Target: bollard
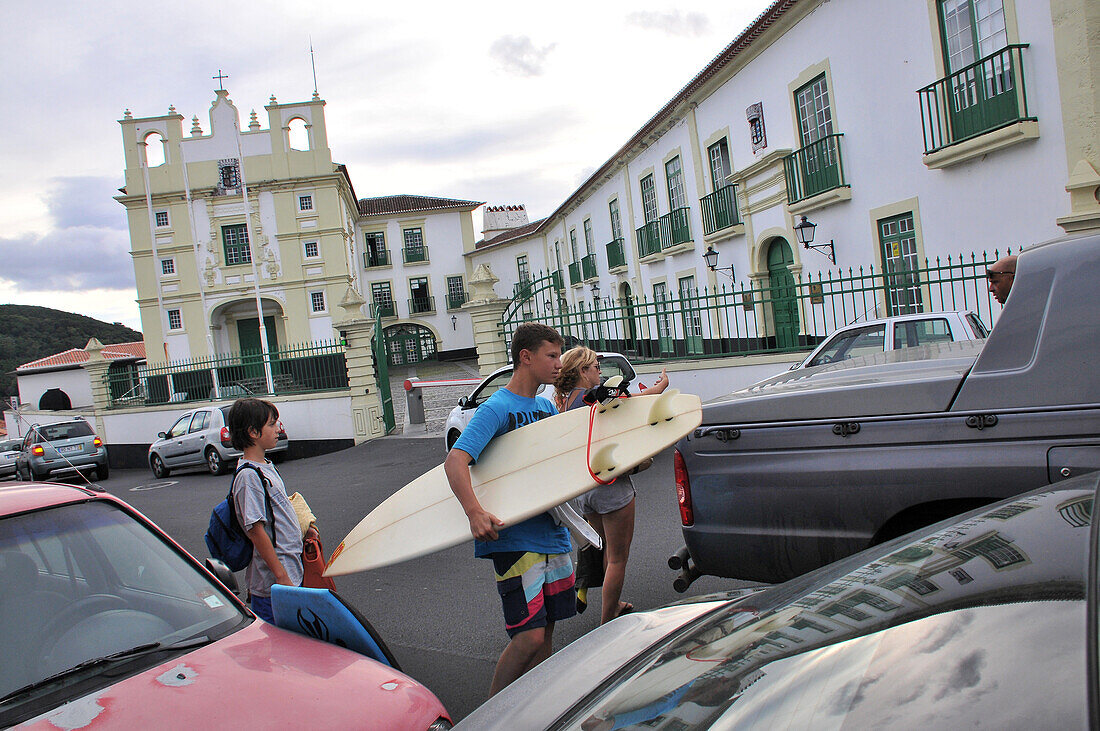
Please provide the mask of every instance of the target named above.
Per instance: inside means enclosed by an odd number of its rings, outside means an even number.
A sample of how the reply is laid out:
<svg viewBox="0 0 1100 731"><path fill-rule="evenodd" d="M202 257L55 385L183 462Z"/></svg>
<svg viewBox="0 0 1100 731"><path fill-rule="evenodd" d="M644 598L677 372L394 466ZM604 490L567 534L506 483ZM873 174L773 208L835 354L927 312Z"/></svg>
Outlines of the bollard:
<svg viewBox="0 0 1100 731"><path fill-rule="evenodd" d="M406 411L408 423L421 425L425 424L425 413L423 399L423 390L416 387L418 380L416 377L405 381L406 399Z"/></svg>

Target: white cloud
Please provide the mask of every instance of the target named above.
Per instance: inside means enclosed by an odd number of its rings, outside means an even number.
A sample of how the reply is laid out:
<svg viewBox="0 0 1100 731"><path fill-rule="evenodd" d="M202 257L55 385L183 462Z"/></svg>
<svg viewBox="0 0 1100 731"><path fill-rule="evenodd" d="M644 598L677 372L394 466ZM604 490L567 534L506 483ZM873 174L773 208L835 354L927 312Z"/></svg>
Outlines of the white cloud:
<svg viewBox="0 0 1100 731"><path fill-rule="evenodd" d="M556 45L552 43L538 48L528 36L514 36L508 35L499 38L493 42L489 49L489 54L507 71L522 76L538 76L544 73L547 58Z"/></svg>
<svg viewBox="0 0 1100 731"><path fill-rule="evenodd" d="M706 14L695 12L682 13L678 10L673 11L637 11L629 13L626 18L628 24L651 30L656 30L672 36L700 37L708 31L709 23Z"/></svg>

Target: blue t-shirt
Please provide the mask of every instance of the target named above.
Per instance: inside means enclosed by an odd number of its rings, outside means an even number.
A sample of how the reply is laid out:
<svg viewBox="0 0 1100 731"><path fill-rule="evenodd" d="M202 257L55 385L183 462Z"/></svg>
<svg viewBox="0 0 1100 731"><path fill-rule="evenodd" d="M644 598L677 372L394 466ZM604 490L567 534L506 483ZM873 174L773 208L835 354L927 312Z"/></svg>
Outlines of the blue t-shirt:
<svg viewBox="0 0 1100 731"><path fill-rule="evenodd" d="M453 447L469 454L475 463L491 439L518 428L556 414L557 410L549 399L539 396L528 398L517 395L502 387L481 404ZM571 545L568 529L556 523L549 513L542 513L520 523L500 529L498 540L485 542L475 540L475 557L488 557L497 552L514 551L527 551L550 554L570 552Z"/></svg>

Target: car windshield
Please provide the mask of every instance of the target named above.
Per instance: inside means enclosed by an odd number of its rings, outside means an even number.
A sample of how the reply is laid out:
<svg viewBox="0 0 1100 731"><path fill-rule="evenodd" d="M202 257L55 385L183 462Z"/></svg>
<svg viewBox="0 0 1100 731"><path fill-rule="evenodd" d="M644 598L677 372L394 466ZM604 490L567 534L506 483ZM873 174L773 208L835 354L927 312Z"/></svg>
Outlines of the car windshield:
<svg viewBox="0 0 1100 731"><path fill-rule="evenodd" d="M38 427L37 431L46 441L53 442L88 436L92 436L94 433L90 425L84 421L75 421Z"/></svg>
<svg viewBox="0 0 1100 731"><path fill-rule="evenodd" d="M9 440L0 442L0 452L5 452L18 450L22 440L16 439L14 440Z"/></svg>
<svg viewBox="0 0 1100 731"><path fill-rule="evenodd" d="M833 571L817 572L773 590L732 603L640 656L597 696L589 699L570 717L583 728L686 728L703 727L866 728L921 719L921 726L951 727L944 719L979 718L995 727L1083 727L1086 703L1085 586L1089 562L1089 537L1096 479L1081 489L1064 489L1026 495L936 531L840 562Z"/></svg>
<svg viewBox="0 0 1100 731"><path fill-rule="evenodd" d="M5 517L0 522L0 639L5 661L0 664L0 697L91 660L149 643L167 644L201 636L215 640L250 620L226 594L181 557L179 553L137 520L112 503L93 501ZM52 682L39 690L53 697L76 685L72 692L87 693L99 674L90 669L65 679L66 686L60 689ZM164 656L154 654L134 660L134 673L164 660ZM35 692L0 705L0 722L14 704L34 703ZM104 684L116 682L120 678L116 668Z"/></svg>

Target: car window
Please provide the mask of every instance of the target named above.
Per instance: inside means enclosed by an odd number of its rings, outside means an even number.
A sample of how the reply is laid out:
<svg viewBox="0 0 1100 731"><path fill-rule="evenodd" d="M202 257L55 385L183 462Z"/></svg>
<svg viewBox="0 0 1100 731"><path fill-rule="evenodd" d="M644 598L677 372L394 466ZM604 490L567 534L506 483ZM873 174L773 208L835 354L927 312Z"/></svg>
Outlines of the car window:
<svg viewBox="0 0 1100 731"><path fill-rule="evenodd" d="M949 324L946 319L937 318L931 319L900 322L894 324L894 348L899 349L937 342L949 342L953 340Z"/></svg>
<svg viewBox="0 0 1100 731"><path fill-rule="evenodd" d="M979 317L972 313L968 313L966 317L973 329L975 334L980 338L988 338L989 332Z"/></svg>
<svg viewBox="0 0 1100 731"><path fill-rule="evenodd" d="M482 384L474 393L467 406L477 406L483 403L495 392L506 385L512 374L512 370L508 370L493 376Z"/></svg>
<svg viewBox="0 0 1100 731"><path fill-rule="evenodd" d="M856 357L883 351L885 332L885 324L880 324L873 326L847 331L836 336L827 344L825 348L808 363L807 367L846 360Z"/></svg>
<svg viewBox="0 0 1100 731"><path fill-rule="evenodd" d="M605 381L609 378L617 375L622 376L624 380L628 381L632 380L636 375L623 360L617 357L600 357L598 362L600 370L601 382Z"/></svg>
<svg viewBox="0 0 1100 731"><path fill-rule="evenodd" d="M190 432L192 433L200 431L204 429L210 413L206 411L200 411L195 414L190 426Z"/></svg>
<svg viewBox="0 0 1100 731"><path fill-rule="evenodd" d="M193 416L192 414L185 414L171 428L167 435L169 438L173 438L181 436L187 433Z"/></svg>
<svg viewBox="0 0 1100 731"><path fill-rule="evenodd" d="M0 443L0 452L5 452L18 450L20 448L21 440L16 439L14 440L8 440Z"/></svg>
<svg viewBox="0 0 1100 731"><path fill-rule="evenodd" d="M92 429L88 423L84 421L74 421L65 423L49 425L39 427L39 431L41 435L45 440L50 442L59 441L93 435L94 433Z"/></svg>

